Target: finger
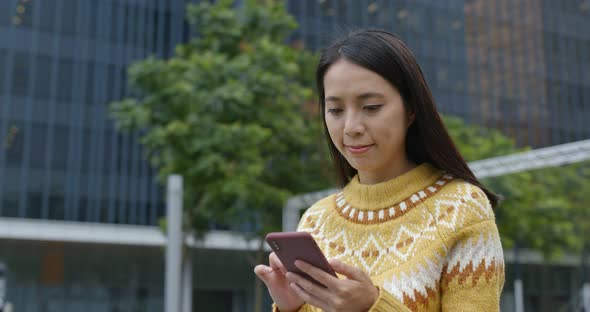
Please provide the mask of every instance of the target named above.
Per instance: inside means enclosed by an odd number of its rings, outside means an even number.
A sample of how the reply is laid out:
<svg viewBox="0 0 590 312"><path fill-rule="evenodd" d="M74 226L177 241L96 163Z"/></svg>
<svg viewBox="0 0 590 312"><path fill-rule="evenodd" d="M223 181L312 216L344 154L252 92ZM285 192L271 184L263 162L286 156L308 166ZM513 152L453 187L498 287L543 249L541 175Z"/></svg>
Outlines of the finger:
<svg viewBox="0 0 590 312"><path fill-rule="evenodd" d="M321 298L329 298L330 294L329 290L326 288L313 282L307 278L295 273L289 272L286 276L289 281L295 283L307 292Z"/></svg>
<svg viewBox="0 0 590 312"><path fill-rule="evenodd" d="M330 259L329 262L330 264L336 272L341 274L352 280L361 281L359 282L370 280L369 276L365 272L358 268L347 264L335 259Z"/></svg>
<svg viewBox="0 0 590 312"><path fill-rule="evenodd" d="M269 256L269 264L272 269L277 270L280 272L284 275L288 274L287 273L287 272L281 261L279 259L273 251Z"/></svg>
<svg viewBox="0 0 590 312"><path fill-rule="evenodd" d="M269 274L275 271L270 267L265 265L257 265L254 269L255 274L266 284L269 280L270 277Z"/></svg>
<svg viewBox="0 0 590 312"><path fill-rule="evenodd" d="M317 281L329 288L333 288L339 279L322 270L301 260L295 261L295 266L299 268L299 269L315 279Z"/></svg>
<svg viewBox="0 0 590 312"><path fill-rule="evenodd" d="M290 287L297 295L299 297L304 301L309 304L318 308L319 308L324 311L328 310L328 307L326 303L318 297L312 294L301 287L296 283L290 283Z"/></svg>
<svg viewBox="0 0 590 312"><path fill-rule="evenodd" d="M254 268L254 271L257 275L262 276L260 275L265 275L274 271L271 267L264 265L258 265Z"/></svg>

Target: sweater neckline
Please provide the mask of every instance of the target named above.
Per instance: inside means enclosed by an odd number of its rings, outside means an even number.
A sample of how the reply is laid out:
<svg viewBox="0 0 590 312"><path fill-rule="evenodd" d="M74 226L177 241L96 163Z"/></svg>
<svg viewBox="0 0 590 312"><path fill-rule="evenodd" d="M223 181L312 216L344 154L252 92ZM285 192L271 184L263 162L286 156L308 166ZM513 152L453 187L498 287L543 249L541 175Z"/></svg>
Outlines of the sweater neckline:
<svg viewBox="0 0 590 312"><path fill-rule="evenodd" d="M361 184L357 174L335 198L336 208L340 215L355 222L366 223L376 223L399 217L427 198L435 194L445 185L453 179L452 175L445 174L428 163L424 163L403 174L388 181L371 185Z"/></svg>

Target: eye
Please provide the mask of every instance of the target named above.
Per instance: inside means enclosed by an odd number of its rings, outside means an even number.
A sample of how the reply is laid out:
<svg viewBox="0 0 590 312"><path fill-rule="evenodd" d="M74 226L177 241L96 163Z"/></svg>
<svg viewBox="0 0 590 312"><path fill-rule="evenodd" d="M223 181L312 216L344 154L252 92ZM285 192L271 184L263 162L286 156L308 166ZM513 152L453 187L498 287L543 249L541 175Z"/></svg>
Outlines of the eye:
<svg viewBox="0 0 590 312"><path fill-rule="evenodd" d="M330 108L327 110L329 114L336 115L340 114L343 110L340 108Z"/></svg>
<svg viewBox="0 0 590 312"><path fill-rule="evenodd" d="M375 112L379 110L383 105L366 105L362 108L365 110L371 112Z"/></svg>

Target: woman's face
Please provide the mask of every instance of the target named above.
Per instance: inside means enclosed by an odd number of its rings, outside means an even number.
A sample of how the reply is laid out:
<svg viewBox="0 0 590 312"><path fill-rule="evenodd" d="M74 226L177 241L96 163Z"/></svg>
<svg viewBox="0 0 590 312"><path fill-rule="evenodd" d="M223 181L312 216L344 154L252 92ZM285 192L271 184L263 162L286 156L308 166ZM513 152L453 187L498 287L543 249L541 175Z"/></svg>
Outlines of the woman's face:
<svg viewBox="0 0 590 312"><path fill-rule="evenodd" d="M330 137L335 146L353 168L357 170L362 183L371 184L385 181L399 174L408 163L405 151L405 143L406 133L413 116L406 113L401 95L390 83L379 75L371 71L344 59L340 59L329 68L324 77L325 101L325 120Z"/></svg>

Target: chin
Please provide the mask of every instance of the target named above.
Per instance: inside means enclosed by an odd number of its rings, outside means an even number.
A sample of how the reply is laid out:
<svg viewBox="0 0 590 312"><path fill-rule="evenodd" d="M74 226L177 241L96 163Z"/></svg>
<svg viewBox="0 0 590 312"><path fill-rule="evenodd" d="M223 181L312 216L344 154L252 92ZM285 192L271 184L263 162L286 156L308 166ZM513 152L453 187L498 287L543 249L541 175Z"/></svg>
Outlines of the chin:
<svg viewBox="0 0 590 312"><path fill-rule="evenodd" d="M354 169L360 172L361 171L366 172L373 171L375 170L374 166L369 165L371 164L361 163L357 163L359 162L353 163L349 162Z"/></svg>

